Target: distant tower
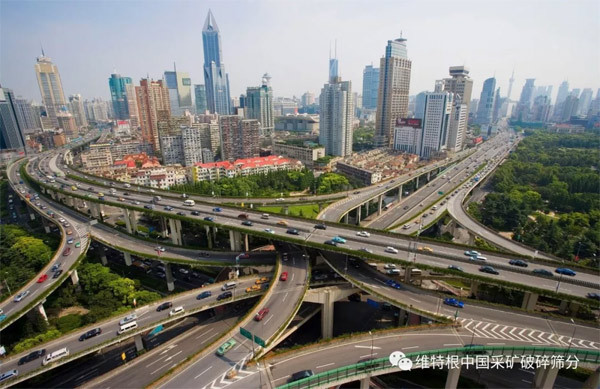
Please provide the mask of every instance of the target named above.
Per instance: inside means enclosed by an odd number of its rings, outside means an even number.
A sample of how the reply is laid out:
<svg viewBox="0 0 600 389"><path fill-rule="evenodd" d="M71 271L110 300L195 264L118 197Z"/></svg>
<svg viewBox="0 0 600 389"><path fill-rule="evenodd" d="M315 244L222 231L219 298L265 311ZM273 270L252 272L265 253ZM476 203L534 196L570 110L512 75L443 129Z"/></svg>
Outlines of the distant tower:
<svg viewBox="0 0 600 389"><path fill-rule="evenodd" d="M512 93L512 88L514 81L514 68L511 75L511 76L509 80L509 85L507 95L507 101L510 101L511 91Z"/></svg>
<svg viewBox="0 0 600 389"><path fill-rule="evenodd" d="M217 113L223 115L228 115L231 111L231 102L229 88L229 80L222 61L221 41L220 32L213 15L211 11L209 10L202 33L203 40L204 62L204 74L207 104L208 110L212 113Z"/></svg>
<svg viewBox="0 0 600 389"><path fill-rule="evenodd" d="M270 84L271 76L266 72L262 77L261 87L249 87L248 86L244 105L246 117L248 119L254 119L260 121L260 136L271 137L274 130L273 92Z"/></svg>
<svg viewBox="0 0 600 389"><path fill-rule="evenodd" d="M42 48L42 55L37 58L35 69L40 90L42 102L46 109L46 114L54 126L58 126L57 113L66 111L67 103L65 98L59 73L57 66L53 64L50 57L46 57Z"/></svg>
<svg viewBox="0 0 600 389"><path fill-rule="evenodd" d="M484 125L491 124L493 117L493 112L495 96L496 86L496 79L493 77L485 80L483 86L478 106L476 122Z"/></svg>
<svg viewBox="0 0 600 389"><path fill-rule="evenodd" d="M339 77L338 63L337 54L337 40L335 43L334 53L334 57L332 59L331 55L331 51L330 49L329 68L329 81L331 82L335 82Z"/></svg>

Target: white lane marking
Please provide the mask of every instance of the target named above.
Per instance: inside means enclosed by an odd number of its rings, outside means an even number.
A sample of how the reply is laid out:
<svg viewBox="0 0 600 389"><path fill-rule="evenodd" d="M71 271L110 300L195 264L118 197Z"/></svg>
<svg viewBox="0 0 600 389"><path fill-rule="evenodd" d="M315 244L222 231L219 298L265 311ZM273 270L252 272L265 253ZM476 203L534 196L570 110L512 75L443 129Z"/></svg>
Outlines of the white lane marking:
<svg viewBox="0 0 600 389"><path fill-rule="evenodd" d="M201 375L205 373L213 367L211 366L209 367L202 372L193 378L196 379L201 376Z"/></svg>
<svg viewBox="0 0 600 389"><path fill-rule="evenodd" d="M263 325L266 326L268 323L273 317L273 315L271 315L264 323Z"/></svg>
<svg viewBox="0 0 600 389"><path fill-rule="evenodd" d="M286 293L283 298L282 301L282 302L286 302L285 301L288 295L288 293Z"/></svg>
<svg viewBox="0 0 600 389"><path fill-rule="evenodd" d="M487 343L487 345L505 345L505 343Z"/></svg>
<svg viewBox="0 0 600 389"><path fill-rule="evenodd" d="M368 354L360 356L359 355L359 359L361 359L367 357L375 356L379 353L371 353L373 354Z"/></svg>
<svg viewBox="0 0 600 389"><path fill-rule="evenodd" d="M333 365L336 363L328 363L330 364L321 365L316 367L316 369L317 369Z"/></svg>
<svg viewBox="0 0 600 389"><path fill-rule="evenodd" d="M462 344L444 344L444 346L462 346Z"/></svg>
<svg viewBox="0 0 600 389"><path fill-rule="evenodd" d="M161 355L165 354L171 350L172 349L178 346L177 344L172 344L174 345L169 345L166 350L163 351L159 354Z"/></svg>
<svg viewBox="0 0 600 389"><path fill-rule="evenodd" d="M412 298L409 297L409 299L415 302L420 303L421 303L421 301L416 299Z"/></svg>
<svg viewBox="0 0 600 389"><path fill-rule="evenodd" d="M165 361L169 361L170 360L179 354L183 352L181 351L178 352L174 354L175 355L169 356L169 357L165 359Z"/></svg>
<svg viewBox="0 0 600 389"><path fill-rule="evenodd" d="M207 331L203 333L196 337L194 338L197 339L198 339L204 336L205 335L209 334L210 332L214 331L214 328L212 328Z"/></svg>
<svg viewBox="0 0 600 389"><path fill-rule="evenodd" d="M162 357L159 358L155 361L147 365L146 364L146 368L147 368L160 361L164 358ZM116 360L120 359L121 358L117 358Z"/></svg>
<svg viewBox="0 0 600 389"><path fill-rule="evenodd" d="M295 275L293 272L291 279L291 281L293 281L295 276Z"/></svg>
<svg viewBox="0 0 600 389"><path fill-rule="evenodd" d="M372 347L370 346L355 345L354 347L357 348L372 349L370 348L375 349L381 349L381 347L375 346Z"/></svg>
<svg viewBox="0 0 600 389"><path fill-rule="evenodd" d="M419 348L419 346L412 346L408 347L403 347L402 350L412 349Z"/></svg>
<svg viewBox="0 0 600 389"><path fill-rule="evenodd" d="M152 372L150 374L152 375L164 368L168 366L170 364L168 363L158 368Z"/></svg>

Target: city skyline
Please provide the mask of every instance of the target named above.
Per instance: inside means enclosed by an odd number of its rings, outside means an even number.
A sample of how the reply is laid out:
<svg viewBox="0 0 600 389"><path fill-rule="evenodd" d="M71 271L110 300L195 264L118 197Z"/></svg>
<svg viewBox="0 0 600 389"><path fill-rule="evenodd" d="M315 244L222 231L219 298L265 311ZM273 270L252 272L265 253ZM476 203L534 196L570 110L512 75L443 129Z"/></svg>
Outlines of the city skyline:
<svg viewBox="0 0 600 389"><path fill-rule="evenodd" d="M434 7L425 7L413 2L377 3L377 7L368 7L369 3L361 1L336 8L335 2L319 3L320 14L312 15L309 10L316 2L289 3L207 2L155 2L144 8L137 2L120 4L121 13L113 13L109 2L55 2L49 3L3 1L1 80L3 86L13 89L17 95L41 102L34 74L26 71L40 53L40 43L60 69L65 95L80 93L86 99L101 97L108 100L110 92L105 80L114 71L133 79L135 84L148 74L156 80L177 61L179 69L190 74L192 84L203 83L202 26L210 7L219 24L228 72L231 78L231 96L237 96L255 83L256 78L267 71L273 75L273 89L276 96L301 96L305 91L318 92L325 76L324 65L327 61L330 43L337 39L337 56L345 64L339 69L341 77L361 86L363 68L369 64L377 65L387 41L402 35L408 39L410 57L414 64L411 79L411 96L427 89L450 66L464 64L470 68L474 82L473 95L478 95L484 80L494 75L502 92L507 90L512 68L516 69L513 93L521 88L527 78L536 78L538 85L554 85L554 92L562 81L568 79L572 88L598 88L598 52L590 49L598 46L599 36L587 32L598 28L597 13L598 5L593 2L579 2L576 8L566 2L556 3L541 11L532 3L520 5L514 11L506 2L481 5L473 2L461 2L472 17L467 26L457 25L443 15L454 10L441 3ZM428 33L428 25L437 21L440 29L449 28L463 39L450 45ZM151 29L154 20L171 20L168 16L175 13L181 18L178 29ZM478 43L477 28L496 21L498 27L486 35L488 46L482 47ZM140 27L142 18L147 40L136 39L133 46L127 42L137 36L126 31ZM254 15L264 21L260 33L251 29ZM320 24L329 21L316 31L295 26ZM543 16L544 24L530 20L532 16ZM393 10L412 16L398 19ZM534 31L546 38L542 41L531 35ZM305 48L317 55L303 56ZM361 18L351 14L361 8ZM95 66L89 67L89 58L94 58ZM362 27L356 31L359 21Z"/></svg>

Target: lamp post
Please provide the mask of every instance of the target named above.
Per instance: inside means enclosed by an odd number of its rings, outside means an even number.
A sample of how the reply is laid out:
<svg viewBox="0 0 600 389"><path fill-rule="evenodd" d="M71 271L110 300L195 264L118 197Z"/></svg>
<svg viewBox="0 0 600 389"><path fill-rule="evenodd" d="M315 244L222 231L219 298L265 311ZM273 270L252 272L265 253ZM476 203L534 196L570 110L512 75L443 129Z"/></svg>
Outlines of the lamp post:
<svg viewBox="0 0 600 389"><path fill-rule="evenodd" d="M568 355L570 349L572 345L576 330L575 322L574 321L572 317L570 320L573 325L573 331L566 354Z"/></svg>
<svg viewBox="0 0 600 389"><path fill-rule="evenodd" d="M9 295L12 295L12 293L6 278L5 277L4 282L9 292ZM9 273L4 273L7 274Z"/></svg>
<svg viewBox="0 0 600 389"><path fill-rule="evenodd" d="M373 341L373 335L371 331L369 331L369 334L371 338L371 354L370 358L372 361L373 357L373 348L374 350Z"/></svg>

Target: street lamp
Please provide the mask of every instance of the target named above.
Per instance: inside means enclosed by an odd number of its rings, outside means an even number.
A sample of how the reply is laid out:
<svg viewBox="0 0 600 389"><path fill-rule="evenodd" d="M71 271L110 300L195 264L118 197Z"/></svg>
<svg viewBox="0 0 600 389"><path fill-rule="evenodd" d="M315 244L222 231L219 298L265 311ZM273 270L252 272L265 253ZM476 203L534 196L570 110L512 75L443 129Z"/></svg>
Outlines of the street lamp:
<svg viewBox="0 0 600 389"><path fill-rule="evenodd" d="M573 331L566 354L567 354L568 357L568 354L573 342L576 330L575 322L574 321L572 317L570 320L573 325Z"/></svg>
<svg viewBox="0 0 600 389"><path fill-rule="evenodd" d="M371 331L369 331L369 334L371 338L371 356L370 358L372 361L373 357L373 335Z"/></svg>

